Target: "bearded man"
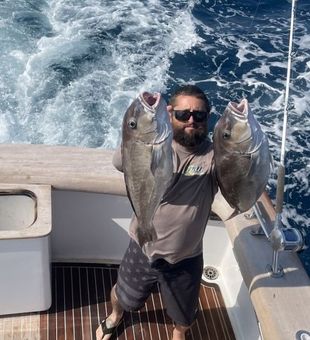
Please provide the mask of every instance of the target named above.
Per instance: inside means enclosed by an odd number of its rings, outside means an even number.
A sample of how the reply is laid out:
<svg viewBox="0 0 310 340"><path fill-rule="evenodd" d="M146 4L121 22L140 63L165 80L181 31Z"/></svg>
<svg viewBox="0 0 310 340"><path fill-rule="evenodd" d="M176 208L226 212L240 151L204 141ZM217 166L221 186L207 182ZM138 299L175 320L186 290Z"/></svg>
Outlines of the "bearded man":
<svg viewBox="0 0 310 340"><path fill-rule="evenodd" d="M174 135L173 144L173 179L162 200L155 214L153 221L157 236L157 240L145 245L142 250L137 242L135 233L137 226L137 221L134 216L129 227L130 242L119 269L117 282L111 292L112 313L103 320L96 331L97 340L105 340L110 339L122 319L124 311L131 311L140 309L145 303L155 285L159 283L161 295L168 314L174 322L172 340L184 340L186 332L195 319L198 307L200 282L203 268L202 245L202 239L209 216L213 200L218 188L214 167L212 143L207 138L210 109L209 100L201 89L193 85L184 85L175 92L170 99L167 109L169 113ZM122 171L121 156L119 149L114 156L113 163L118 170Z"/></svg>

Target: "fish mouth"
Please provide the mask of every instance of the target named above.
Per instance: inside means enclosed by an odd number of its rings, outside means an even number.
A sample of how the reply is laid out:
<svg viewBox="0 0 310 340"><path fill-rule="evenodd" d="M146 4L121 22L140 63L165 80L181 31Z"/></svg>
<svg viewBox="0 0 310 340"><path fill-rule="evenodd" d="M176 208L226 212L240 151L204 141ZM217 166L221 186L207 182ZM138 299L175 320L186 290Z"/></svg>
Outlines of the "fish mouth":
<svg viewBox="0 0 310 340"><path fill-rule="evenodd" d="M139 97L140 102L149 113L151 113L153 122L157 122L156 132L156 136L152 142L146 144L152 145L156 145L164 143L169 139L172 139L172 131L171 126L169 121L165 123L165 117L161 113L158 115L156 111L160 104L161 99L162 95L158 92L151 93L146 91L140 94ZM155 131L152 129L148 132L152 133Z"/></svg>
<svg viewBox="0 0 310 340"><path fill-rule="evenodd" d="M139 97L140 101L144 107L146 107L148 110L155 111L159 103L161 98L161 94L156 92L155 93L145 92L144 92L139 95Z"/></svg>
<svg viewBox="0 0 310 340"><path fill-rule="evenodd" d="M240 103L232 102L231 101L228 105L230 109L233 116L238 120L243 122L247 122L248 118L248 112L249 108L247 99L242 99Z"/></svg>

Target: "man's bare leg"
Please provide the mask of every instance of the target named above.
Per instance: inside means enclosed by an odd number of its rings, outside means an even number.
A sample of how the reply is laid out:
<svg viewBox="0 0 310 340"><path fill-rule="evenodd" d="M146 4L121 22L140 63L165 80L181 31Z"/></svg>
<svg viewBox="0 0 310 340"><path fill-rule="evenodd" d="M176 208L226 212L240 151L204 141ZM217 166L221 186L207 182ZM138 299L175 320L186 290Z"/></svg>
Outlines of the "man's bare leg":
<svg viewBox="0 0 310 340"><path fill-rule="evenodd" d="M185 333L186 335L187 329L188 331L190 327L187 327L176 324L174 328L173 333L172 340L185 340L186 338Z"/></svg>
<svg viewBox="0 0 310 340"><path fill-rule="evenodd" d="M107 317L106 322L106 327L109 328L116 326L119 323L123 316L124 311L117 299L115 292L115 285L114 285L111 291L111 295L112 313ZM110 339L112 335L108 334L103 337L103 335L101 326L100 324L96 331L96 340L106 340Z"/></svg>

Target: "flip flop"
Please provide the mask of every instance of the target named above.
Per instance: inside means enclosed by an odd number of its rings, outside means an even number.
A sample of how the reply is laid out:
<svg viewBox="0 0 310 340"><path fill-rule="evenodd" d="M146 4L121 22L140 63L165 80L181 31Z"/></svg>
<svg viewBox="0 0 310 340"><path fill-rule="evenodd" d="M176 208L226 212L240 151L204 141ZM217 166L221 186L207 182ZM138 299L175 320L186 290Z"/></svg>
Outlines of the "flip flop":
<svg viewBox="0 0 310 340"><path fill-rule="evenodd" d="M109 328L107 327L106 322L107 318L105 318L105 319L101 321L100 325L102 330L103 335L102 335L101 339L103 339L105 335L113 335L115 332L117 328L120 324L122 322L122 318L117 325L113 327L109 327Z"/></svg>

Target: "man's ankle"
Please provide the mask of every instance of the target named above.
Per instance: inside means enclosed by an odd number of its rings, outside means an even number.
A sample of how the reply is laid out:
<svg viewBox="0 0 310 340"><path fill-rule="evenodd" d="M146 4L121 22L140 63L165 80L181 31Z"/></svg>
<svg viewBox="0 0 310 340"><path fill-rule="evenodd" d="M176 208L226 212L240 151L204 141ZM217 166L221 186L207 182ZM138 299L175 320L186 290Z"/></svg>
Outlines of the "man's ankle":
<svg viewBox="0 0 310 340"><path fill-rule="evenodd" d="M123 313L119 314L113 313L113 312L107 317L106 322L106 324L108 328L114 327L116 325L120 322L123 317Z"/></svg>
<svg viewBox="0 0 310 340"><path fill-rule="evenodd" d="M187 327L176 324L173 330L172 340L184 340L185 338L186 333L189 329L191 327Z"/></svg>

